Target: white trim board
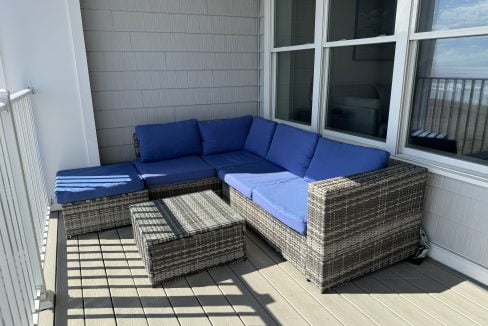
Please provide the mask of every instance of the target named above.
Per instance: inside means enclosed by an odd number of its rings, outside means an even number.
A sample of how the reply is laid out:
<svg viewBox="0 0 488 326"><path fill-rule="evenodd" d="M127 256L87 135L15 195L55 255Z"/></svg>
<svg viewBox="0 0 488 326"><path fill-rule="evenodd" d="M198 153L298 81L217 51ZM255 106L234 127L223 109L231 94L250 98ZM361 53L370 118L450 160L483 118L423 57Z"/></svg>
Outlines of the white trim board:
<svg viewBox="0 0 488 326"><path fill-rule="evenodd" d="M485 285L488 285L488 269L465 258L435 243L431 243L431 248L429 252L428 256L437 261L467 276Z"/></svg>

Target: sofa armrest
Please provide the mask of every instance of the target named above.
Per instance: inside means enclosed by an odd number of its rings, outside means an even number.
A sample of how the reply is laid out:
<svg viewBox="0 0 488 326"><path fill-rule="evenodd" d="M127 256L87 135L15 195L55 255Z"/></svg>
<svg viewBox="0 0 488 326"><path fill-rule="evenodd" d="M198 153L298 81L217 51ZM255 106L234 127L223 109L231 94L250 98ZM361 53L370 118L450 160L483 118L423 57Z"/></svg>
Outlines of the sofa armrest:
<svg viewBox="0 0 488 326"><path fill-rule="evenodd" d="M341 177L310 183L308 191L308 208L307 241L309 250L307 264L310 272L307 276L324 289L405 258L414 253L421 221L424 191L427 174L427 169L410 164L392 160L389 167L377 171L346 177Z"/></svg>

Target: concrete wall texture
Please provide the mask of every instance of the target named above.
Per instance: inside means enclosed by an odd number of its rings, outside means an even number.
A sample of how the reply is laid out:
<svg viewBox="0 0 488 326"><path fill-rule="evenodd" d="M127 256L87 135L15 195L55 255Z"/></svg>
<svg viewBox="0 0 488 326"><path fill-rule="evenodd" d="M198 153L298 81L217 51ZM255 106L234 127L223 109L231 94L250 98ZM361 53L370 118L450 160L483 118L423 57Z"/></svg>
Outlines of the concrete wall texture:
<svg viewBox="0 0 488 326"><path fill-rule="evenodd" d="M260 90L260 50L262 42L262 8L259 0L151 0L131 1L81 0L82 16L97 132L102 163L107 163L134 159L132 137L134 126L140 124L169 122L188 118L209 119L232 117L247 114L259 114Z"/></svg>

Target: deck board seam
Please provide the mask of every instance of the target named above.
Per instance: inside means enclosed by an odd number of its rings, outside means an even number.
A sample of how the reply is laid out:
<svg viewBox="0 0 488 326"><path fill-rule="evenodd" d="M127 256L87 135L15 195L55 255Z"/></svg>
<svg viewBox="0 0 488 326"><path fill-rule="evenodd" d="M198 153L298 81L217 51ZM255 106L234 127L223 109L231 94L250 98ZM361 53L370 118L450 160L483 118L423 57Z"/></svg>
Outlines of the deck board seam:
<svg viewBox="0 0 488 326"><path fill-rule="evenodd" d="M183 278L186 283L191 291L193 295L199 304L201 308L208 320L211 325L215 325L214 324L211 319L198 296L193 289L193 288L187 278L188 277L185 277Z"/></svg>
<svg viewBox="0 0 488 326"><path fill-rule="evenodd" d="M277 287L266 275L262 273L260 269L249 259L248 260L250 263L263 278L281 295L284 299L309 325L313 325L301 311L296 307L295 307L293 303L289 301L289 300ZM343 323L342 322L338 320L337 321L341 324ZM314 299L316 302L315 298Z"/></svg>
<svg viewBox="0 0 488 326"><path fill-rule="evenodd" d="M461 311L460 311L451 305L440 299L430 293L424 293L427 295L437 301L448 307L451 310L455 312L464 317L472 322L477 325L481 325L481 324L477 322ZM425 291L419 286L418 286L413 282L404 277L393 269L390 269L390 271L407 282L409 283L417 289L421 291Z"/></svg>
<svg viewBox="0 0 488 326"><path fill-rule="evenodd" d="M178 324L178 325L182 326L178 318L175 310L163 286L162 286L157 288L161 290L161 291L164 296L167 300L169 305L170 305L173 315ZM137 293L138 293L139 299L143 308L144 315L146 316L146 320L147 320L148 324L150 324L148 318L147 318L146 309L144 309L144 306L140 297L140 289L135 285ZM125 247L127 246L122 242L120 232L120 228L117 228L117 233L124 252L124 256L127 258ZM127 260L130 272L135 284L135 282L133 272L133 266L131 266L130 262Z"/></svg>
<svg viewBox="0 0 488 326"><path fill-rule="evenodd" d="M100 238L100 234L99 232L95 232L97 236L99 252L102 258L101 260L103 263L103 269L106 281L108 292L109 290L110 297L110 301L112 306L112 310L116 326L117 324L118 326L117 316L115 311L115 307L112 296L112 290L111 290L109 281L106 268L105 260L103 256L103 252L102 250Z"/></svg>
<svg viewBox="0 0 488 326"><path fill-rule="evenodd" d="M458 295L462 297L468 301L476 305L482 309L488 312L488 308L473 300L469 297L460 292L454 288L451 288L452 291ZM443 282L436 278L435 278L421 270L420 268L410 268L416 271L415 272L423 274L426 277L432 280L442 286L448 286Z"/></svg>
<svg viewBox="0 0 488 326"><path fill-rule="evenodd" d="M392 309L382 301L377 298L374 294L369 293L363 288L354 281L352 281L352 283L362 290L362 291L374 300L376 301L394 314L398 317L403 320L408 324L414 326L413 324L404 318L403 318L401 314L397 312Z"/></svg>
<svg viewBox="0 0 488 326"><path fill-rule="evenodd" d="M243 325L247 325L246 324L242 317L235 308L233 304L232 304L227 296L227 295L224 294L221 287L212 276L211 273L207 272L206 272L215 285L218 289L234 312L235 312L236 316L238 316L241 321Z"/></svg>
<svg viewBox="0 0 488 326"><path fill-rule="evenodd" d="M445 326L445 323L443 322L434 315L429 312L428 310L424 310L422 306L417 304L416 302L410 299L389 286L385 283L379 278L375 276L374 277L375 279L393 292L397 293L398 295L411 304L416 307L423 312L439 322L440 324L444 324Z"/></svg>
<svg viewBox="0 0 488 326"><path fill-rule="evenodd" d="M282 268L277 260L265 250L261 247L261 244L256 241L255 241L254 237L249 237L257 247L267 255L270 259L276 263L279 268L291 278L307 293L312 297L332 315L343 325L347 325L346 321L342 321L340 317L339 317L317 299L314 294L301 285L295 277ZM373 319L367 314L351 303L352 306L367 318L377 325L380 325L377 321Z"/></svg>

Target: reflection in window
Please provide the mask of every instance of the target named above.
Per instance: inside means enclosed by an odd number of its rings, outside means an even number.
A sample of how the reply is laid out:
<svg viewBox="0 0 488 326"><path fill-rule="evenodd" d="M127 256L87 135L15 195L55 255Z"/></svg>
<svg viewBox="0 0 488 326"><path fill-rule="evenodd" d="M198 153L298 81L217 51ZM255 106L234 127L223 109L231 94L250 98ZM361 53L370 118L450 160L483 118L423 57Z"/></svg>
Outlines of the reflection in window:
<svg viewBox="0 0 488 326"><path fill-rule="evenodd" d="M310 125L312 109L312 97L314 65L314 50L300 50L302 51L278 52L277 56L276 102L275 117L279 119Z"/></svg>
<svg viewBox="0 0 488 326"><path fill-rule="evenodd" d="M297 45L314 43L315 10L315 0L280 0L275 2L275 47L280 47Z"/></svg>
<svg viewBox="0 0 488 326"><path fill-rule="evenodd" d="M330 70L326 127L328 128L374 138L385 139L387 129L395 47L395 43L353 46L330 48Z"/></svg>
<svg viewBox="0 0 488 326"><path fill-rule="evenodd" d="M331 0L330 4L329 19L329 34L328 41L335 41L345 39L355 39L380 36L381 35L390 35L394 34L396 11L396 0Z"/></svg>
<svg viewBox="0 0 488 326"><path fill-rule="evenodd" d="M488 162L488 36L473 37L420 41L419 50L410 123L408 145L473 161Z"/></svg>
<svg viewBox="0 0 488 326"><path fill-rule="evenodd" d="M462 28L488 25L488 0L421 0L420 3L420 9L417 30L418 32L422 32L447 29Z"/></svg>

